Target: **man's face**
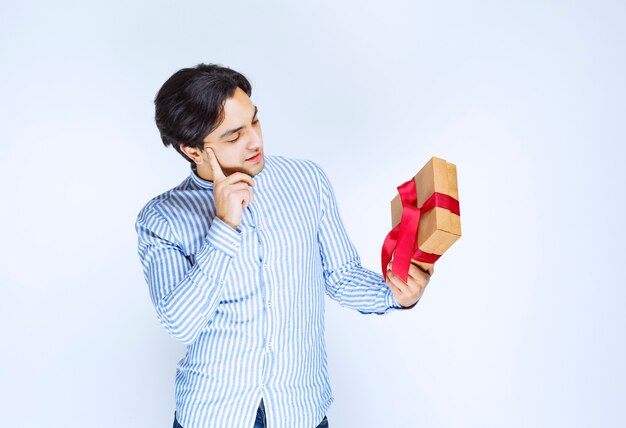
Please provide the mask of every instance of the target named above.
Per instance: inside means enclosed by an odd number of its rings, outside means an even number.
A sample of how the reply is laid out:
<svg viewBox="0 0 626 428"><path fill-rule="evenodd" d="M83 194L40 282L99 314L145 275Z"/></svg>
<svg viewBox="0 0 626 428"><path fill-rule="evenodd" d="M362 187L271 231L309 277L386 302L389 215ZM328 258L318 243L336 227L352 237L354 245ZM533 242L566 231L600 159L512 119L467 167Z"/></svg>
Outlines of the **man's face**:
<svg viewBox="0 0 626 428"><path fill-rule="evenodd" d="M202 160L197 166L198 174L203 178L213 181L213 173L210 166L206 149L211 148L214 152L223 172L227 176L235 172L242 172L253 177L264 169L264 158L261 126L257 114L257 109L243 89L237 88L233 96L224 102L224 119L221 125L204 138L204 149L203 153L198 153Z"/></svg>

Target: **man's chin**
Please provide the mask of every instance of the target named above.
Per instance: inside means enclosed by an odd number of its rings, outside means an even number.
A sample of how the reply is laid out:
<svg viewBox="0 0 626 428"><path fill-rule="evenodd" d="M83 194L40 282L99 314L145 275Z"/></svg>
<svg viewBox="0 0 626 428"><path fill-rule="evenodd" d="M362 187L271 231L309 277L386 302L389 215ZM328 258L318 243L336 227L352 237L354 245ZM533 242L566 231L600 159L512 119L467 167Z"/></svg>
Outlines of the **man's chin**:
<svg viewBox="0 0 626 428"><path fill-rule="evenodd" d="M254 167L250 168L249 167L250 173L248 173L252 176L256 175L261 172L264 168L265 164L264 159L263 157Z"/></svg>

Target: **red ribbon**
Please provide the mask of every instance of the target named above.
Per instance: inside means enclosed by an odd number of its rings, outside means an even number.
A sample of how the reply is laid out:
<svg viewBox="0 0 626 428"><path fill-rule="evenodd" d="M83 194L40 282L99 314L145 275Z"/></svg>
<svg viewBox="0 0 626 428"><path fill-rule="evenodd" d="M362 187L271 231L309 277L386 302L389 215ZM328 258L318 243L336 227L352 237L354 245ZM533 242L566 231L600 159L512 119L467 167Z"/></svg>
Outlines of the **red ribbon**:
<svg viewBox="0 0 626 428"><path fill-rule="evenodd" d="M384 241L381 255L383 276L387 279L387 267L393 254L395 259L392 265L392 272L399 277L406 283L408 279L409 268L412 259L430 264L434 263L439 259L440 255L423 252L418 247L417 232L421 214L426 212L436 207L444 208L455 214L460 216L459 202L451 196L436 192L425 201L421 208L418 208L417 195L414 178L397 187L402 205L402 216L400 221L389 233Z"/></svg>

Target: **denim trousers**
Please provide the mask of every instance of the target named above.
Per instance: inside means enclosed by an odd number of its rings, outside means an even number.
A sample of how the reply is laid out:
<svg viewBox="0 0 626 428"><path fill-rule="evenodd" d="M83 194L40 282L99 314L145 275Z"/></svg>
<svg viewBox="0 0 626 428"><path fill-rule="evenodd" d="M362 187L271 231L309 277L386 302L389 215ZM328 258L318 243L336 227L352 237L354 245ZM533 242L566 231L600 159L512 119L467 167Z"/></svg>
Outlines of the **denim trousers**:
<svg viewBox="0 0 626 428"><path fill-rule="evenodd" d="M255 423L253 428L267 428L266 422L266 418L264 404L262 399L260 405L257 412ZM329 428L327 417L325 416L320 424L315 428ZM183 428L178 422L176 418L176 413L175 416L173 428Z"/></svg>

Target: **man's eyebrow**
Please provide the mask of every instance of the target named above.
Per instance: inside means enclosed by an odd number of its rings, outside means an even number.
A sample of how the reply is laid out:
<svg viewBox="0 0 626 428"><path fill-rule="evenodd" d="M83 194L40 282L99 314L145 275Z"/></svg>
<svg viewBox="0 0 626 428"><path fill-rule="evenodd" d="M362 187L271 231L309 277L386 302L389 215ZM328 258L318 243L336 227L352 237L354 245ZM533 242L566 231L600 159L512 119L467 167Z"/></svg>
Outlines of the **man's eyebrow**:
<svg viewBox="0 0 626 428"><path fill-rule="evenodd" d="M225 132L220 136L220 140L225 138L239 131L244 128L244 126L240 126L240 127L230 130L229 130ZM252 120L256 117L258 110L257 106L255 106L255 109Z"/></svg>

